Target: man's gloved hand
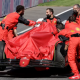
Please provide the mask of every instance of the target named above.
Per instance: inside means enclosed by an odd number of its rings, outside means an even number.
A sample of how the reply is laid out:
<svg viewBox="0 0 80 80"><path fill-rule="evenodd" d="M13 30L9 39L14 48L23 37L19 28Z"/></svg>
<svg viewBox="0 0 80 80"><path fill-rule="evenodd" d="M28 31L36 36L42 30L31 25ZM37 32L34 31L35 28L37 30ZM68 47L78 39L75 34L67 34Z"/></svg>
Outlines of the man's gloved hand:
<svg viewBox="0 0 80 80"><path fill-rule="evenodd" d="M42 21L37 21L39 22L35 22L38 24L42 24Z"/></svg>
<svg viewBox="0 0 80 80"><path fill-rule="evenodd" d="M60 35L58 36L60 40L64 42L70 39L62 35Z"/></svg>
<svg viewBox="0 0 80 80"><path fill-rule="evenodd" d="M31 20L27 20L29 21L29 26L33 26L36 25L36 22Z"/></svg>

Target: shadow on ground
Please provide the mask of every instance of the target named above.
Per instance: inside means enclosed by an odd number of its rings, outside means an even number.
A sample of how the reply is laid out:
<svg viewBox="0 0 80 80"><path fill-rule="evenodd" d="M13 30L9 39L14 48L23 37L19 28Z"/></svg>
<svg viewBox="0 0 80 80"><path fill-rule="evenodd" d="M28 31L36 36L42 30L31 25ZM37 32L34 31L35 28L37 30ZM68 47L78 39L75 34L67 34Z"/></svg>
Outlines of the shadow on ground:
<svg viewBox="0 0 80 80"><path fill-rule="evenodd" d="M0 72L0 77L9 77L22 78L51 78L49 77L56 78L65 78L73 75L72 72L71 74L69 69L65 69L64 67L64 69L60 68L51 68L50 70L44 71L37 71L33 68L17 68L13 69L10 69L12 70Z"/></svg>

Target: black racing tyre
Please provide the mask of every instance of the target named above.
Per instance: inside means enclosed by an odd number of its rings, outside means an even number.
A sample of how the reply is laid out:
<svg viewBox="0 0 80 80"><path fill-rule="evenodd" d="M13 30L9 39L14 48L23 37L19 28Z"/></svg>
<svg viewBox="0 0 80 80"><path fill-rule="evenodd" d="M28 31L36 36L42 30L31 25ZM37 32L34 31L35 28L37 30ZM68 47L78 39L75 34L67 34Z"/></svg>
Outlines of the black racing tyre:
<svg viewBox="0 0 80 80"><path fill-rule="evenodd" d="M60 65L64 67L65 67L65 58L67 54L67 52L65 52L64 47L65 47L65 43L58 43L60 44L56 45L55 49L54 60L54 61L62 63Z"/></svg>
<svg viewBox="0 0 80 80"><path fill-rule="evenodd" d="M55 59L56 61L65 60L64 51L65 43L60 43L56 46L55 51Z"/></svg>
<svg viewBox="0 0 80 80"><path fill-rule="evenodd" d="M5 42L4 41L0 41L0 59L6 59L5 53L4 52ZM5 70L6 66L0 66L0 71L1 71Z"/></svg>

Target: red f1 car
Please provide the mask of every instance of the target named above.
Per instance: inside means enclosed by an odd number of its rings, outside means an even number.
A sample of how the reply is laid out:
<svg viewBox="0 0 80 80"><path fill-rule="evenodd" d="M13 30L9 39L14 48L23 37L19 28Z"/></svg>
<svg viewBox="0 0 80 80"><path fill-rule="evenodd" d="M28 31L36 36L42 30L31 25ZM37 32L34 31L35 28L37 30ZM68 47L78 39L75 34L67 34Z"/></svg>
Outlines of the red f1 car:
<svg viewBox="0 0 80 80"><path fill-rule="evenodd" d="M65 40L68 40L63 38L63 37L60 38L63 40L60 40L64 42L62 43L63 42L59 43L59 41L57 42L56 43L54 46L55 46L52 51L53 54L54 52L54 55L53 55L51 60L47 59L42 58L44 59L30 59L30 61L28 65L25 67L56 67L63 68L67 66L68 66L67 51L64 50L65 44ZM41 34L43 35L40 34L43 32L47 32L51 33L51 38L52 41L52 36L55 36L52 34L53 30L53 27L49 24L45 22L44 21L43 25L42 25L39 27L37 27L29 31L27 32L29 33L24 33L23 36L21 36L22 39L25 34L25 37L27 38L24 38L28 40L30 36L30 39L34 39L34 41L32 42L38 43L38 41L41 46L41 44L43 45L45 41L45 43L49 40L47 40L50 36L48 35L49 36L45 35ZM20 61L20 59L18 58L13 59L11 58L7 58L6 56L7 52L5 55L4 51L5 43L4 41L0 41L0 70L5 70L6 66L20 67L19 63ZM24 42L20 45L18 46L22 46L22 45L26 40L21 41L20 39L20 42ZM53 44L55 42L51 43L48 45L53 45ZM39 34L38 36L38 33L35 32L42 32L40 33ZM14 43L15 45L18 43L14 42ZM44 35L45 36L47 37L45 39ZM42 43L41 43L40 38L42 41ZM29 36L26 37L27 34ZM12 51L10 49L7 50ZM15 41L17 39L13 40ZM19 42L18 40L17 42ZM32 47L34 47L33 45ZM37 34L34 34L35 33Z"/></svg>

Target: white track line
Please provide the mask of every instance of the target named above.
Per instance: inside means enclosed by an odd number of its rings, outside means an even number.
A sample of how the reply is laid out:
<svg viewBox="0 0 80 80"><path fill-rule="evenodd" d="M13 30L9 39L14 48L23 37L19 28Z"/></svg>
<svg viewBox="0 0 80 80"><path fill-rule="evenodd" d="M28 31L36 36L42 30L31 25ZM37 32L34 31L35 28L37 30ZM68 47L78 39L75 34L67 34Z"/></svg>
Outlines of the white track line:
<svg viewBox="0 0 80 80"><path fill-rule="evenodd" d="M69 11L73 9L74 8L70 8L70 9L64 11L54 16L58 16Z"/></svg>
<svg viewBox="0 0 80 80"><path fill-rule="evenodd" d="M74 8L70 8L70 9L64 11L54 16L58 16L69 11L73 9ZM18 32L18 34L23 33L27 31L32 29L34 27L30 27L30 28L24 30L20 32ZM65 21L67 20L65 20L61 23L65 24Z"/></svg>
<svg viewBox="0 0 80 80"><path fill-rule="evenodd" d="M30 27L22 31L17 33L18 34L20 34L32 29L34 27Z"/></svg>
<svg viewBox="0 0 80 80"><path fill-rule="evenodd" d="M64 23L68 20L66 20L62 21L63 24L66 24Z"/></svg>

